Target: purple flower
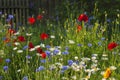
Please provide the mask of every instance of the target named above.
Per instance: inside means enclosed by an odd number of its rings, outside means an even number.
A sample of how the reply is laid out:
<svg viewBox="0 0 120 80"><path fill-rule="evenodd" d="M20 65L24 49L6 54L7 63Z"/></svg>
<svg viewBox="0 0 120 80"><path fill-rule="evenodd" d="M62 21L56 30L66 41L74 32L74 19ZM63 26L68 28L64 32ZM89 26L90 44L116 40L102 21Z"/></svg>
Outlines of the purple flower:
<svg viewBox="0 0 120 80"><path fill-rule="evenodd" d="M9 70L8 69L8 66L4 66L3 69L5 71Z"/></svg>
<svg viewBox="0 0 120 80"><path fill-rule="evenodd" d="M31 56L29 55L26 56L27 59L31 59Z"/></svg>
<svg viewBox="0 0 120 80"><path fill-rule="evenodd" d="M100 42L98 42L98 45L101 46L103 44Z"/></svg>
<svg viewBox="0 0 120 80"><path fill-rule="evenodd" d="M101 40L104 41L105 39L105 37L102 37Z"/></svg>
<svg viewBox="0 0 120 80"><path fill-rule="evenodd" d="M48 55L46 56L50 56L51 54L51 52L50 51L46 51L44 52Z"/></svg>
<svg viewBox="0 0 120 80"><path fill-rule="evenodd" d="M50 49L48 48L52 47L50 45L46 45L46 48Z"/></svg>
<svg viewBox="0 0 120 80"><path fill-rule="evenodd" d="M77 46L82 46L82 44L77 44Z"/></svg>
<svg viewBox="0 0 120 80"><path fill-rule="evenodd" d="M87 46L92 47L92 44L90 43L87 44L89 45Z"/></svg>
<svg viewBox="0 0 120 80"><path fill-rule="evenodd" d="M57 50L56 48L53 52L54 56L55 55L60 52L59 51L58 48Z"/></svg>
<svg viewBox="0 0 120 80"><path fill-rule="evenodd" d="M13 15L8 15L9 20L10 19L13 19Z"/></svg>
<svg viewBox="0 0 120 80"><path fill-rule="evenodd" d="M28 80L28 76L24 76L22 80Z"/></svg>
<svg viewBox="0 0 120 80"><path fill-rule="evenodd" d="M109 19L107 19L107 22L110 23L112 21Z"/></svg>
<svg viewBox="0 0 120 80"><path fill-rule="evenodd" d="M2 14L1 10L0 12L0 16Z"/></svg>
<svg viewBox="0 0 120 80"><path fill-rule="evenodd" d="M27 45L23 47L23 50L26 50L28 47L28 45Z"/></svg>
<svg viewBox="0 0 120 80"><path fill-rule="evenodd" d="M69 50L69 47L67 46L66 45L65 50Z"/></svg>
<svg viewBox="0 0 120 80"><path fill-rule="evenodd" d="M9 59L4 60L7 62L5 63L8 63L12 61Z"/></svg>
<svg viewBox="0 0 120 80"><path fill-rule="evenodd" d="M40 67L36 69L36 73L37 72L41 71L45 69L44 66L40 66Z"/></svg>
<svg viewBox="0 0 120 80"><path fill-rule="evenodd" d="M44 59L39 61L42 63L45 63L47 61Z"/></svg>
<svg viewBox="0 0 120 80"><path fill-rule="evenodd" d="M66 50L67 51L62 52L62 54L66 55L70 53Z"/></svg>
<svg viewBox="0 0 120 80"><path fill-rule="evenodd" d="M67 66L62 66L61 70L66 70L70 67Z"/></svg>
<svg viewBox="0 0 120 80"><path fill-rule="evenodd" d="M73 63L73 60L68 60L68 64L70 67Z"/></svg>

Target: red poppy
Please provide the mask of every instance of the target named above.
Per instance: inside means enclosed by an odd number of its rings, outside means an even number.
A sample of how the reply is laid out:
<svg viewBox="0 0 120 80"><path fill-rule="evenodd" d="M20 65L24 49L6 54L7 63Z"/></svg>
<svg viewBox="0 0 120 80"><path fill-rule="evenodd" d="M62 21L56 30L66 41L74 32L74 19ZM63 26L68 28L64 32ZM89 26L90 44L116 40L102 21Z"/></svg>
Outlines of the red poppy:
<svg viewBox="0 0 120 80"><path fill-rule="evenodd" d="M88 20L88 16L85 14L81 14L80 16L79 14L78 21L82 22L81 21L87 22Z"/></svg>
<svg viewBox="0 0 120 80"><path fill-rule="evenodd" d="M32 17L28 18L28 20L29 24L33 25L35 22L35 18Z"/></svg>
<svg viewBox="0 0 120 80"><path fill-rule="evenodd" d="M9 29L8 32L10 35L14 34L16 31L12 29Z"/></svg>
<svg viewBox="0 0 120 80"><path fill-rule="evenodd" d="M34 46L32 42L29 42L29 49L34 48Z"/></svg>
<svg viewBox="0 0 120 80"><path fill-rule="evenodd" d="M43 17L43 16L39 14L37 17L37 20L41 20Z"/></svg>
<svg viewBox="0 0 120 80"><path fill-rule="evenodd" d="M81 29L82 31L82 26L78 25L77 27L77 31L78 33Z"/></svg>
<svg viewBox="0 0 120 80"><path fill-rule="evenodd" d="M46 58L46 56L47 56L45 52L42 52L41 56L42 58Z"/></svg>
<svg viewBox="0 0 120 80"><path fill-rule="evenodd" d="M41 54L43 51L40 47L38 49L37 47L37 52Z"/></svg>
<svg viewBox="0 0 120 80"><path fill-rule="evenodd" d="M24 36L18 36L18 38L17 38L19 42L24 42L25 40Z"/></svg>
<svg viewBox="0 0 120 80"><path fill-rule="evenodd" d="M118 46L118 44L114 42L112 42L108 44L108 50L111 50Z"/></svg>
<svg viewBox="0 0 120 80"><path fill-rule="evenodd" d="M43 32L40 36L41 40L44 40L48 38L48 34L44 33Z"/></svg>

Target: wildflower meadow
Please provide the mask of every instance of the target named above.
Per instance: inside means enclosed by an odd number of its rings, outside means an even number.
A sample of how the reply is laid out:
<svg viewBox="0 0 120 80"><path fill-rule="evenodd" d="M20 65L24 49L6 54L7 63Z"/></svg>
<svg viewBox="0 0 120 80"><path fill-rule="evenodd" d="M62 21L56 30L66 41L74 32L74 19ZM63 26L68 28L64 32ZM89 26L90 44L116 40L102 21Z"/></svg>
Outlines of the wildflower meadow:
<svg viewBox="0 0 120 80"><path fill-rule="evenodd" d="M102 14L95 8L92 15L90 15L86 12L84 10L79 12L75 12L77 13L75 14L72 12L68 12L68 17L64 19L64 22L60 22L60 20L55 18L55 20L52 20L46 19L42 13L40 13L36 16L30 16L27 20L27 25L21 25L18 27L15 26L12 21L14 17L14 15L8 14L7 15L1 12L0 13L0 68L0 80L120 80L120 14L118 13L116 14L116 18L110 21L108 17L109 13L105 12L103 16L104 18L102 22L99 19L98 14Z"/></svg>

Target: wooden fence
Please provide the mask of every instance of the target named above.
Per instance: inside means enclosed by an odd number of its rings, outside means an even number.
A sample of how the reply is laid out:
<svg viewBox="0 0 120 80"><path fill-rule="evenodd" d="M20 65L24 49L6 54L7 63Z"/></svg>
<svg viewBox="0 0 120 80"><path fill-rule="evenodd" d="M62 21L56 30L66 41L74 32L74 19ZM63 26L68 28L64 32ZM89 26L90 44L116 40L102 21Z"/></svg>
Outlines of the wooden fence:
<svg viewBox="0 0 120 80"><path fill-rule="evenodd" d="M29 13L29 0L0 0L0 10L5 14L12 14L14 17L13 21L17 23L15 24L22 23L20 24L25 24L26 22L27 17L28 19Z"/></svg>
<svg viewBox="0 0 120 80"><path fill-rule="evenodd" d="M14 17L13 21L17 24L22 23L20 24L24 24L23 25L27 23L27 18L33 14L37 15L39 12L38 10L41 9L45 10L45 15L47 15L47 17L48 17L54 13L55 13L55 6L59 3L60 3L61 0L0 0L0 11L1 11L5 14L12 14Z"/></svg>

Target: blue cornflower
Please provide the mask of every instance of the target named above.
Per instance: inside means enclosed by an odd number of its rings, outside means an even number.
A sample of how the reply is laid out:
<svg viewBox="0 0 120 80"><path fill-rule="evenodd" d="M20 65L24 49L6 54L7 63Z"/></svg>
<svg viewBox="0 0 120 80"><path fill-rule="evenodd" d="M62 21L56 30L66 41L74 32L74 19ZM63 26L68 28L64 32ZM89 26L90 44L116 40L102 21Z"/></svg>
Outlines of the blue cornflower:
<svg viewBox="0 0 120 80"><path fill-rule="evenodd" d="M82 44L77 44L77 46L82 46Z"/></svg>
<svg viewBox="0 0 120 80"><path fill-rule="evenodd" d="M45 63L47 61L44 59L39 61L42 63Z"/></svg>
<svg viewBox="0 0 120 80"><path fill-rule="evenodd" d="M70 67L73 63L73 60L68 60L68 64Z"/></svg>
<svg viewBox="0 0 120 80"><path fill-rule="evenodd" d="M89 45L87 46L92 47L92 44L90 43L87 44Z"/></svg>
<svg viewBox="0 0 120 80"><path fill-rule="evenodd" d="M58 48L57 50L56 48L53 52L54 56L55 55L60 52L59 51Z"/></svg>
<svg viewBox="0 0 120 80"><path fill-rule="evenodd" d="M103 44L100 42L98 42L98 45L101 46Z"/></svg>
<svg viewBox="0 0 120 80"><path fill-rule="evenodd" d="M28 80L28 76L24 76L22 80Z"/></svg>
<svg viewBox="0 0 120 80"><path fill-rule="evenodd" d="M69 47L67 46L66 45L65 50L69 50Z"/></svg>
<svg viewBox="0 0 120 80"><path fill-rule="evenodd" d="M47 47L48 49L52 47L50 45L46 45L46 49Z"/></svg>
<svg viewBox="0 0 120 80"><path fill-rule="evenodd" d="M0 16L2 14L1 10L0 12Z"/></svg>
<svg viewBox="0 0 120 80"><path fill-rule="evenodd" d="M3 69L5 71L9 70L8 69L8 66L4 66Z"/></svg>
<svg viewBox="0 0 120 80"><path fill-rule="evenodd" d="M77 64L79 64L79 61L77 60L74 62Z"/></svg>
<svg viewBox="0 0 120 80"><path fill-rule="evenodd" d="M5 63L8 63L12 61L9 59L4 60L7 62Z"/></svg>
<svg viewBox="0 0 120 80"><path fill-rule="evenodd" d="M10 19L13 19L13 15L8 15L9 20Z"/></svg>
<svg viewBox="0 0 120 80"><path fill-rule="evenodd" d="M66 70L70 67L67 66L62 66L61 70Z"/></svg>
<svg viewBox="0 0 120 80"><path fill-rule="evenodd" d="M45 69L44 66L40 66L40 67L36 69L36 73L37 72L41 71Z"/></svg>
<svg viewBox="0 0 120 80"><path fill-rule="evenodd" d="M31 59L31 56L29 55L26 56L27 59Z"/></svg>
<svg viewBox="0 0 120 80"><path fill-rule="evenodd" d="M62 52L62 54L66 55L70 53L66 50L67 51Z"/></svg>
<svg viewBox="0 0 120 80"><path fill-rule="evenodd" d="M23 50L26 50L28 47L28 45L27 45L23 47Z"/></svg>
<svg viewBox="0 0 120 80"><path fill-rule="evenodd" d="M108 20L106 21L110 23L112 21L110 19L106 19Z"/></svg>
<svg viewBox="0 0 120 80"><path fill-rule="evenodd" d="M46 56L49 56L51 55L51 52L47 50L47 51L44 52L48 55Z"/></svg>
<svg viewBox="0 0 120 80"><path fill-rule="evenodd" d="M104 41L105 39L105 37L102 37L101 40Z"/></svg>

